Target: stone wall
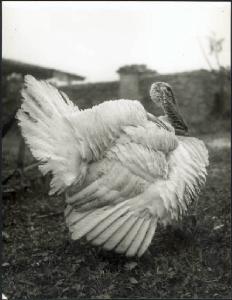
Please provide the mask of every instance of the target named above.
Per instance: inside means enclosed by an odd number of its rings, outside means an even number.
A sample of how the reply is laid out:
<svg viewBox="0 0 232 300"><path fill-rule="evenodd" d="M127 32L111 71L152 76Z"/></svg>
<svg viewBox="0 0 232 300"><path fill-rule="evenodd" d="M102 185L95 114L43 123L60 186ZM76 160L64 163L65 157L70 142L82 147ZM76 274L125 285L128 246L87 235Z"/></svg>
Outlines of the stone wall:
<svg viewBox="0 0 232 300"><path fill-rule="evenodd" d="M84 109L108 100L113 100L121 98L128 99L136 99L140 100L147 110L156 115L163 114L162 110L154 105L151 101L149 95L149 90L152 83L156 81L163 81L169 83L172 87L180 108L182 114L187 123L196 123L206 120L210 115L214 107L215 101L215 95L219 89L218 81L212 73L205 70L197 70L199 71L186 72L171 74L152 74L151 72L144 77L140 71L139 77L128 73L124 75L120 73L120 81L89 83L85 83L59 88L67 94L72 101L78 105L80 109ZM20 107L20 89L22 85L22 80L14 79L10 84L6 84L3 95L3 123L5 123L16 109ZM226 107L229 116L230 108L230 80L228 76L226 86Z"/></svg>
<svg viewBox="0 0 232 300"><path fill-rule="evenodd" d="M118 99L119 83L118 81L115 81L111 82L89 83L84 84L80 84L61 88L61 90L65 92L72 101L81 109L85 109L91 107L100 103L104 101Z"/></svg>
<svg viewBox="0 0 232 300"><path fill-rule="evenodd" d="M204 121L210 115L214 107L215 94L219 89L219 85L216 78L212 73L205 70L198 70L196 71L168 74L156 74L152 76L136 76L136 74L120 74L120 81L85 84L80 84L61 89L82 109L87 108L107 100L113 100L121 98L128 99L136 99L140 100L146 109L155 115L159 115L163 113L161 109L154 105L151 101L149 95L149 90L152 83L156 81L163 81L169 83L172 87L181 111L188 124ZM228 112L230 109L230 81L228 78L226 85L227 101L226 103Z"/></svg>

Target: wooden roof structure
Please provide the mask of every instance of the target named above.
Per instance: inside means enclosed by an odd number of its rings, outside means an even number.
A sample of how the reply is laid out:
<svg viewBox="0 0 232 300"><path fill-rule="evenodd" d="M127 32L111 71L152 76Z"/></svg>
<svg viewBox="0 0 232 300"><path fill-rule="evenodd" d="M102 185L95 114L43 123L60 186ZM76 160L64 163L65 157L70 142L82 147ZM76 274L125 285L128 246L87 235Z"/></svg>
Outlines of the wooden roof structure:
<svg viewBox="0 0 232 300"><path fill-rule="evenodd" d="M66 74L73 80L78 80L82 81L86 78L84 77L79 75L64 71L40 66L27 63L21 62L15 60L2 58L2 74L3 76L7 76L13 73L18 73L24 75L30 74L31 75L37 78L43 79L47 79L53 77L54 72L58 72Z"/></svg>

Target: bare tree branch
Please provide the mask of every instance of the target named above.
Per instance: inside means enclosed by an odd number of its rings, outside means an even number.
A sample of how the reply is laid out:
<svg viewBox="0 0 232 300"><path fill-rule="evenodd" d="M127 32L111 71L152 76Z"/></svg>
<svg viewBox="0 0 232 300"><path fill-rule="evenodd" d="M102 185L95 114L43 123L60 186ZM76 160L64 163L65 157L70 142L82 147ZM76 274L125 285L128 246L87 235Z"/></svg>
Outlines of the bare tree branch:
<svg viewBox="0 0 232 300"><path fill-rule="evenodd" d="M214 72L214 68L212 67L211 63L208 58L206 52L205 54L205 50L203 46L199 37L197 39L201 50L204 57L211 71Z"/></svg>

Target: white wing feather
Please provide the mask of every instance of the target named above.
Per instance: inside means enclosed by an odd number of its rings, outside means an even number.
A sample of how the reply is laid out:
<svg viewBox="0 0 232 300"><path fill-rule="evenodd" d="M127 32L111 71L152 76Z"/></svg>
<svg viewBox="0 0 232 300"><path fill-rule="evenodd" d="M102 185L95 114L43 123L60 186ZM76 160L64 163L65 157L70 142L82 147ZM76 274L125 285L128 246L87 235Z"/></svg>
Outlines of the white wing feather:
<svg viewBox="0 0 232 300"><path fill-rule="evenodd" d="M200 189L205 182L207 172L206 168L208 164L208 153L204 145L200 140L193 138L180 138L178 144L175 148L169 148L168 159L162 152L131 142L131 135L126 138L122 136L101 161L91 165L86 178L86 187L78 192L70 192L66 199L68 203L66 211L66 221L72 233L72 238L77 239L85 236L90 243L98 245L107 250L113 250L119 253L123 253L127 256L141 256L149 246L155 233L158 222L165 225L180 217L186 210L193 197L197 197ZM175 135L169 135L169 147L175 144L172 140ZM74 224L69 221L75 219ZM151 146L152 141L146 145ZM87 211L92 213L86 215Z"/></svg>

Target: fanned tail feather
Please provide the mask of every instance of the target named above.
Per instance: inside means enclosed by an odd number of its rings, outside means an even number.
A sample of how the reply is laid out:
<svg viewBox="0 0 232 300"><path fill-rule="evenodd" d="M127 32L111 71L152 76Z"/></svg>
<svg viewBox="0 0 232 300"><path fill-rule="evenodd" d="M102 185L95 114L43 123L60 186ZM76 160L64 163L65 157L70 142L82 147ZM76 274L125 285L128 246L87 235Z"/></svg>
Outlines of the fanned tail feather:
<svg viewBox="0 0 232 300"><path fill-rule="evenodd" d="M50 172L54 175L50 184L51 186L50 195L56 192L61 193L66 187L71 185L76 180L81 180L84 175L84 169L77 173L81 159L79 147L79 143L77 134L70 123L68 116L79 112L78 107L73 104L64 93L59 91L48 83L44 81L39 81L28 74L25 78L25 86L22 92L22 103L21 108L17 113L16 118L18 119L22 134L34 157L41 162L40 169L44 175Z"/></svg>

